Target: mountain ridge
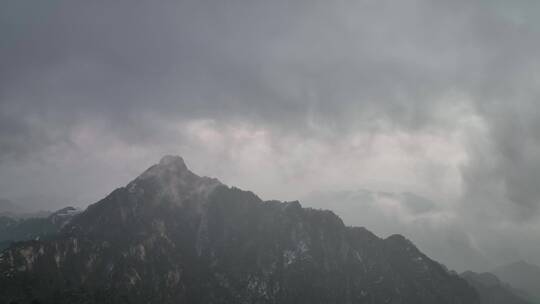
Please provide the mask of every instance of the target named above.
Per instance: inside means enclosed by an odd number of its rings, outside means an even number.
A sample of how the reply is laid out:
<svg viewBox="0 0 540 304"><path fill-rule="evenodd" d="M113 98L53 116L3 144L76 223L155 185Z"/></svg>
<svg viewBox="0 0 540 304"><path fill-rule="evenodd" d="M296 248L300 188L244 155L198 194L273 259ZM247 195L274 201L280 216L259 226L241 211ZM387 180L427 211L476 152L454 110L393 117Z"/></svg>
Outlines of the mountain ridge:
<svg viewBox="0 0 540 304"><path fill-rule="evenodd" d="M540 303L540 266L535 265L522 260L495 268L492 272L498 276L503 281L513 286L514 287L524 291L535 303Z"/></svg>
<svg viewBox="0 0 540 304"><path fill-rule="evenodd" d="M4 216L0 216L0 250L8 247L11 243L51 237L56 234L75 216L81 211L73 207L66 207L61 209L46 215L47 216L32 216L27 218Z"/></svg>
<svg viewBox="0 0 540 304"><path fill-rule="evenodd" d="M71 220L53 240L22 242L4 251L0 257L0 284L7 287L0 291L0 301L74 303L351 303L433 303L472 304L479 303L478 294L463 279L423 254L409 240L398 234L382 240L365 228L345 226L340 218L331 211L302 208L299 202L263 201L254 193L227 186L215 179L198 176L188 169L181 157L166 156L126 186L118 188Z"/></svg>
<svg viewBox="0 0 540 304"><path fill-rule="evenodd" d="M503 282L495 275L491 273L478 273L471 271L466 271L460 275L469 282L476 289L479 294L483 304L533 304L536 302L531 302L518 291L511 286Z"/></svg>

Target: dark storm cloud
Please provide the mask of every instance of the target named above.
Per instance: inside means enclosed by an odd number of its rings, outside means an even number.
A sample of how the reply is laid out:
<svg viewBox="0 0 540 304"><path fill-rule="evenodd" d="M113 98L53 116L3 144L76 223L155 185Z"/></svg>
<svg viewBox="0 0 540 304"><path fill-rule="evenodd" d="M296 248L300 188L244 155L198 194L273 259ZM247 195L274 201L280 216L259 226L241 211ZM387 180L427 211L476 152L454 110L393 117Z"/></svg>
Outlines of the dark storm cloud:
<svg viewBox="0 0 540 304"><path fill-rule="evenodd" d="M4 106L21 106L24 115L29 112L48 113L47 120L66 120L65 115L75 116L100 115L122 123L139 111L155 111L175 116L226 119L234 117L302 127L310 116L328 123L348 128L353 121L369 121L383 116L404 125L420 125L430 118L430 111L439 96L451 88L456 79L455 65L458 56L451 42L442 37L455 34L447 26L451 19L436 22L437 8L412 7L401 4L342 1L330 6L324 2L250 1L229 1L222 3L203 1L190 1L151 3L53 1L39 4L23 1L6 5L9 9L3 10L3 66L1 78ZM441 38L427 31L440 31ZM425 27L433 22L435 29ZM406 14L396 19L404 9Z"/></svg>
<svg viewBox="0 0 540 304"><path fill-rule="evenodd" d="M63 202L89 203L143 169L140 163L159 158L161 152L186 152L202 170L239 183L257 180L258 192L281 193L269 185L283 180L283 193L295 193L290 185L310 191L327 182L362 188L361 169L369 168L378 181L402 176L437 191L455 193L450 211L461 219L451 225L466 227L481 240L489 240L487 229L500 222L524 227L514 233L523 233L538 221L540 162L540 109L539 103L540 27L535 17L540 7L529 2L469 1L303 1L208 1L3 1L0 11L0 192L10 196L50 197ZM430 205L414 200L407 206L418 214L431 213ZM268 177L250 178L252 167L264 165ZM453 227L447 227L448 235L462 235ZM379 171L362 162L385 166ZM512 237L506 232L498 232L504 240ZM316 168L321 157L327 165Z"/></svg>
<svg viewBox="0 0 540 304"><path fill-rule="evenodd" d="M52 112L59 116L64 114L105 115L112 120L141 111L154 111L190 117L197 116L215 116L256 112L253 107L286 112L294 106L281 107L265 106L271 96L275 103L281 102L261 85L257 69L264 57L264 39L271 39L274 31L284 30L286 25L273 16L272 8L262 2L250 4L254 11L232 1L225 4L189 1L156 3L142 2L88 3L67 1L63 2L55 1L37 7L33 1L17 2L11 9L5 10L3 30L8 38L3 41L2 89L5 102L22 103L26 110ZM256 21L255 30L245 26Z"/></svg>

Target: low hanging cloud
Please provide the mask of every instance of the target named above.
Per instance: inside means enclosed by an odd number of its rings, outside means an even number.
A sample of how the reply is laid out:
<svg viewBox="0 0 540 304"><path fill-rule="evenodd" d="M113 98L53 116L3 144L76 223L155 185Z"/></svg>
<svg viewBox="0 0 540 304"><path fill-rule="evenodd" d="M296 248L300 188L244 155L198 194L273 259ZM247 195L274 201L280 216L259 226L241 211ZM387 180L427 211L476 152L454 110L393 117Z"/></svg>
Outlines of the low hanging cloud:
<svg viewBox="0 0 540 304"><path fill-rule="evenodd" d="M456 268L474 267L449 258L439 240L458 245L454 256L471 261L474 254L485 268L523 257L539 264L540 249L533 233L539 230L540 126L539 99L540 25L535 18L539 5L525 1L355 1L351 0L327 1L196 1L188 0L154 3L142 1L17 1L4 2L0 21L0 195L41 210L69 204L86 206L127 182L165 153L181 154L196 172L219 177L224 182L254 191L268 199L297 199L314 192L367 190L377 193L412 193L436 204L433 208L423 203L377 197L388 205L397 205L395 214L373 212L382 220L397 218L400 226L375 227L382 233L408 228L426 250ZM355 225L368 220L358 216Z"/></svg>

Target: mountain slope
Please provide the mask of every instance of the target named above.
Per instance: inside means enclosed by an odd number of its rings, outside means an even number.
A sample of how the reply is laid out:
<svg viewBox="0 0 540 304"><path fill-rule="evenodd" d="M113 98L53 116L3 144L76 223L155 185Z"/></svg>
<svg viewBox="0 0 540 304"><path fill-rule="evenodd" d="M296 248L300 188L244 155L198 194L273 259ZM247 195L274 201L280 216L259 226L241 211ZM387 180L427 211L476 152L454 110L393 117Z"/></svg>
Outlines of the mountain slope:
<svg viewBox="0 0 540 304"><path fill-rule="evenodd" d="M0 216L0 250L4 249L14 242L37 239L45 237L49 237L59 232L63 226L67 224L79 211L72 207L66 207L51 214L45 217L18 218L14 218L6 216Z"/></svg>
<svg viewBox="0 0 540 304"><path fill-rule="evenodd" d="M514 287L522 290L534 298L535 303L540 303L540 267L523 261L517 262L499 267L492 271L495 274L502 280L508 283Z"/></svg>
<svg viewBox="0 0 540 304"><path fill-rule="evenodd" d="M520 296L518 291L512 289L512 287L501 282L494 274L488 273L476 273L468 271L460 275L469 282L478 292L480 296L482 304L533 304Z"/></svg>
<svg viewBox="0 0 540 304"><path fill-rule="evenodd" d="M18 301L22 303L33 301L61 303L391 303L413 304L452 303L472 304L479 303L477 293L463 280L423 254L409 241L398 234L382 240L364 228L347 227L333 212L302 208L298 202L263 201L253 193L225 186L215 179L198 176L189 171L180 157L167 156L125 187L116 190L72 220L55 240L26 242L7 249L0 258L0 295L0 302Z"/></svg>

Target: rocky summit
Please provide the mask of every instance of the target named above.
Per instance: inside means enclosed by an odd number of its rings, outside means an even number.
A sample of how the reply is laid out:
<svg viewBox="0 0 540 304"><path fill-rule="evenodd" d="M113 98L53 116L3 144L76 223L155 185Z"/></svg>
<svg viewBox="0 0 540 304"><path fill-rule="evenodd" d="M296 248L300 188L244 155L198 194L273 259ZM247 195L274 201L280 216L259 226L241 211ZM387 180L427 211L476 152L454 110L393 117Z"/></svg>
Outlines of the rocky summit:
<svg viewBox="0 0 540 304"><path fill-rule="evenodd" d="M302 208L299 202L263 201L253 193L224 185L216 179L198 176L188 169L182 158L175 156L166 156L126 186L115 190L106 197L75 216L52 238L14 243L0 255L0 303L296 303L313 303L476 304L480 301L477 293L466 281L425 255L403 236L393 235L383 240L364 228L348 227L331 211Z"/></svg>

